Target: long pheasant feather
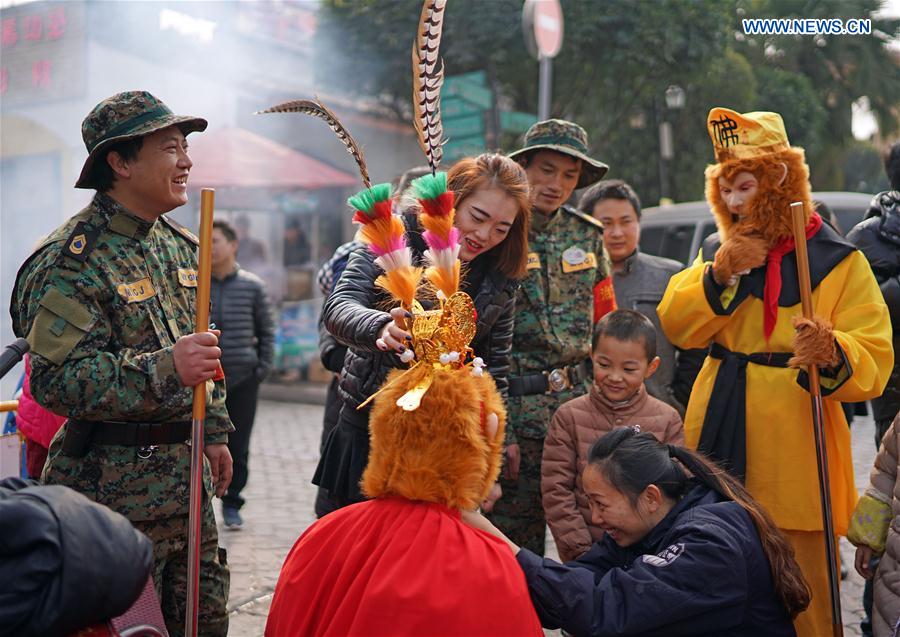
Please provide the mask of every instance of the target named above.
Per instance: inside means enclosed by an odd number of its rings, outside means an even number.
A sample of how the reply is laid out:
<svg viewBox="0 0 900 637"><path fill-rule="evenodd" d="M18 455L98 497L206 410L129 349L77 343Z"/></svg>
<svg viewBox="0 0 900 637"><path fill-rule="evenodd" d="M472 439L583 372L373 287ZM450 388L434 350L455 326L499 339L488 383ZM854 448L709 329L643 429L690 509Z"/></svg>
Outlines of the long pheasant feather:
<svg viewBox="0 0 900 637"><path fill-rule="evenodd" d="M443 63L438 69L440 44L446 0L425 0L420 18L416 39L412 48L414 125L418 135L418 142L427 159L434 175L442 158L443 132L440 111L440 92L444 77Z"/></svg>
<svg viewBox="0 0 900 637"><path fill-rule="evenodd" d="M255 114L295 112L313 116L324 120L344 145L349 153L357 163L363 183L367 188L371 188L371 183L363 153L355 140L333 112L323 103L317 99L299 99L282 103L259 112Z"/></svg>

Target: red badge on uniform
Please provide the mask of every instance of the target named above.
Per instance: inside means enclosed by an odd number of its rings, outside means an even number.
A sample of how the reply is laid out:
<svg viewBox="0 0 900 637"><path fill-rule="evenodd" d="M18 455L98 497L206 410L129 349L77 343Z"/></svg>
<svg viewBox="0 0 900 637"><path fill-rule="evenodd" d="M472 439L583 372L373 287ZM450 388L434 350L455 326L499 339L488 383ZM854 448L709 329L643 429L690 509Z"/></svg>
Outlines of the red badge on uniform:
<svg viewBox="0 0 900 637"><path fill-rule="evenodd" d="M225 374L220 361L217 365L217 369L215 375L212 380L217 382L225 379Z"/></svg>
<svg viewBox="0 0 900 637"><path fill-rule="evenodd" d="M605 315L613 310L617 309L614 292L612 277L610 275L595 285L593 290L594 300L594 307L593 320L595 324L598 321Z"/></svg>

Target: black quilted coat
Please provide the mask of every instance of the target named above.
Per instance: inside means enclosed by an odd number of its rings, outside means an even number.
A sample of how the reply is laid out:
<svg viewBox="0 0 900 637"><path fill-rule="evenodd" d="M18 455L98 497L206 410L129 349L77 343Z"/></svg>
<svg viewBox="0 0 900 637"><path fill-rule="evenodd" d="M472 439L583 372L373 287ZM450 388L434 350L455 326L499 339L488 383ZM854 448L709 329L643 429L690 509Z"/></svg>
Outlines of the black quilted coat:
<svg viewBox="0 0 900 637"><path fill-rule="evenodd" d="M892 191L878 194L872 201L865 220L856 226L846 236L866 257L878 282L888 308L893 330L893 345L895 353L895 364L890 378L882 397L871 400L875 420L882 422L892 420L900 408L900 361L897 357L900 346L900 192Z"/></svg>

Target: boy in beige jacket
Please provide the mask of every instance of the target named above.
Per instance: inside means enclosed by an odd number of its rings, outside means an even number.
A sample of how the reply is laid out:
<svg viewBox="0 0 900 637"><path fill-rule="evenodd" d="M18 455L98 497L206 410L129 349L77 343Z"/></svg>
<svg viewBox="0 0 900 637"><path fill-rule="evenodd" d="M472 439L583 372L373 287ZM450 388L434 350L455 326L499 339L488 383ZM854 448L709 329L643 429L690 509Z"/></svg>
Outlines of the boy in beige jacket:
<svg viewBox="0 0 900 637"><path fill-rule="evenodd" d="M602 529L592 524L589 504L582 487L581 477L591 445L604 434L618 427L637 426L641 431L653 433L661 442L679 445L684 443L683 422L675 409L647 393L643 383L658 369L660 360L656 355L656 331L652 323L640 313L630 310L616 310L599 321L595 328L592 349L594 382L589 393L564 403L553 416L544 444L541 474L542 501L546 519L556 543L562 562L574 560L587 551L603 534Z"/></svg>

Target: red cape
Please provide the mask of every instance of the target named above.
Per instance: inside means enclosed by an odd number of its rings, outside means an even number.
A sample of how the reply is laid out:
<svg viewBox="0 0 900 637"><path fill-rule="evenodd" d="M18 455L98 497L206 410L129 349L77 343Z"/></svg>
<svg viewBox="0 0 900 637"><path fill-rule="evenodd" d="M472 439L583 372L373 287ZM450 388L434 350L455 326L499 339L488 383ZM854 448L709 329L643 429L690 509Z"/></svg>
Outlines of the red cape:
<svg viewBox="0 0 900 637"><path fill-rule="evenodd" d="M267 637L306 636L403 636L430 637L525 636L542 637L542 630L529 596L523 572L503 541L461 523L459 512L440 505L397 498L381 498L343 508L317 521L300 537L285 560L276 588L265 631Z"/></svg>

